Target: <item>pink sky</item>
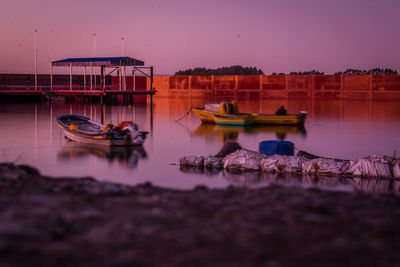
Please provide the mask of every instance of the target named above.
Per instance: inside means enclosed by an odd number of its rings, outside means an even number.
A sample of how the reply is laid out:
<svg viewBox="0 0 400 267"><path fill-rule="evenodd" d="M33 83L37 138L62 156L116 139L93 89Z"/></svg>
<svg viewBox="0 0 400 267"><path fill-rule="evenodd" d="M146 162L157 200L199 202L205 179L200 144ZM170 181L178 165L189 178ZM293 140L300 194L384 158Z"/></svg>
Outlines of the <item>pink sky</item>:
<svg viewBox="0 0 400 267"><path fill-rule="evenodd" d="M231 65L254 66L262 69L264 73L279 72L303 71L315 69L329 74L349 68L368 69L377 67L394 69L400 71L400 0L250 0L246 1L224 0L203 0L199 1L187 0L125 0L67 0L0 0L0 73L34 73L34 30L38 29L38 73L49 73L49 62L70 57L91 57L93 53L93 42L92 33L96 33L96 56L121 56L121 37L125 38L125 55L145 61L146 65L154 65L156 74L172 74L179 70L196 67L214 68Z"/></svg>

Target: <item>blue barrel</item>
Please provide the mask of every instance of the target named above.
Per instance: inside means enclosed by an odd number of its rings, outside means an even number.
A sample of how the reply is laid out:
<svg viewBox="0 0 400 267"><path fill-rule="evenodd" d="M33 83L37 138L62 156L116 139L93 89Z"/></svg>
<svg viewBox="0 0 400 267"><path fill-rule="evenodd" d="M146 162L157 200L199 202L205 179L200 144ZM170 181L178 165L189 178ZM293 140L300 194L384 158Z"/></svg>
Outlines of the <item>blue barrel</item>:
<svg viewBox="0 0 400 267"><path fill-rule="evenodd" d="M294 154L294 145L292 142L288 141L273 140L269 140L267 141L263 141L259 143L259 152L267 156L271 156L276 154L293 156Z"/></svg>
<svg viewBox="0 0 400 267"><path fill-rule="evenodd" d="M259 152L267 156L271 156L277 154L278 152L278 146L280 142L279 140L270 140L268 141L263 141L259 143Z"/></svg>
<svg viewBox="0 0 400 267"><path fill-rule="evenodd" d="M294 144L292 142L288 141L280 141L279 146L278 144L278 149L277 154L281 155L285 155L294 156Z"/></svg>

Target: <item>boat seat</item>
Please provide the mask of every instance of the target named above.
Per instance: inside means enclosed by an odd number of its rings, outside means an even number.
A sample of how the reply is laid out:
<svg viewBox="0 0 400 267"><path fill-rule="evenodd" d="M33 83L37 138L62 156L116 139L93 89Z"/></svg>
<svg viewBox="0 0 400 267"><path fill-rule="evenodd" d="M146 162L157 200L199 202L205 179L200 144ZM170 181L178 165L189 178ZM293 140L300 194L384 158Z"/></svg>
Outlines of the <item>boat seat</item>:
<svg viewBox="0 0 400 267"><path fill-rule="evenodd" d="M79 128L80 130L87 131L99 131L99 128L97 128L91 125L85 124L81 124Z"/></svg>
<svg viewBox="0 0 400 267"><path fill-rule="evenodd" d="M70 124L69 129L72 130L79 130L79 127L75 124Z"/></svg>

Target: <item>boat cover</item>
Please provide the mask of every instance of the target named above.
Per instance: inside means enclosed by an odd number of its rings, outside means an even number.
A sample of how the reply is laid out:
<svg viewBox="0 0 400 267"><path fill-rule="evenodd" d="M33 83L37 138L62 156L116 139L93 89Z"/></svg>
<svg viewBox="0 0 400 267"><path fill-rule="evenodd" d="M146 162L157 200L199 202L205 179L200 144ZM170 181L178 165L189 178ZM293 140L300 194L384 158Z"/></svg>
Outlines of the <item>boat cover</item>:
<svg viewBox="0 0 400 267"><path fill-rule="evenodd" d="M271 156L276 154L293 156L294 154L294 145L292 142L288 141L272 140L267 140L269 141L264 141L260 142L259 147L259 152L267 156Z"/></svg>

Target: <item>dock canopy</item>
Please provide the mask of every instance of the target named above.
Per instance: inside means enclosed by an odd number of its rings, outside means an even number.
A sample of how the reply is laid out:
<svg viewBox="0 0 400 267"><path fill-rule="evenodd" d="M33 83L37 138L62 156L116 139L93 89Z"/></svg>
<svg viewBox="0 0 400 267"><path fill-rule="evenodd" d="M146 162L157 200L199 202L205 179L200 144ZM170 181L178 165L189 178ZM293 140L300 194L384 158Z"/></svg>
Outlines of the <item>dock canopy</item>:
<svg viewBox="0 0 400 267"><path fill-rule="evenodd" d="M137 71L150 78L150 88L152 92L153 71L153 67L145 67L143 61L128 57L89 57L87 58L69 58L51 62L50 67L50 80L51 92L55 87L60 88L60 84L53 87L53 67L68 67L69 69L70 80L69 85L69 91L78 91L75 89L86 91L88 87L91 91L100 90L104 93L106 89L109 91L127 91L127 86L126 79L127 73L132 73L132 90L136 92L135 76ZM72 71L74 67L83 68L84 74L83 89L80 85L73 84L72 79ZM115 70L118 77L119 77L118 90L115 87L110 89L106 82L106 76L110 76ZM86 79L87 75L87 69L90 69L89 81L89 85ZM110 72L106 74L106 68L113 68ZM97 69L100 68L100 75L97 74ZM150 74L146 74L145 70L149 70Z"/></svg>
<svg viewBox="0 0 400 267"><path fill-rule="evenodd" d="M52 62L52 66L62 66L66 67L73 66L79 66L83 67L88 66L103 66L107 67L130 66L144 66L144 62L130 57L94 57L90 58L69 58Z"/></svg>

